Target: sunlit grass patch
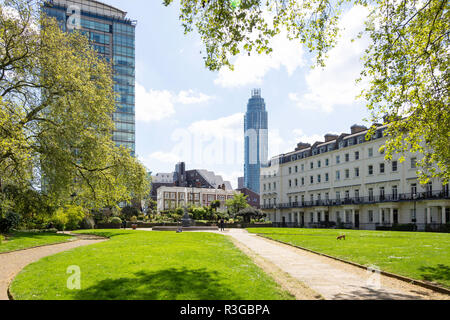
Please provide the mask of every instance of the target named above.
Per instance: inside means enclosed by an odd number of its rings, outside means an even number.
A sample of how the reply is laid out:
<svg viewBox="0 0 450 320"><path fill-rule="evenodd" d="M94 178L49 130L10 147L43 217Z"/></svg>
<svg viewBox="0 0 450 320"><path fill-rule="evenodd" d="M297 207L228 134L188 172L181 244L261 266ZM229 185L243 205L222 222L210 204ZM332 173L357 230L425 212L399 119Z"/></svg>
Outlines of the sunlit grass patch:
<svg viewBox="0 0 450 320"><path fill-rule="evenodd" d="M450 287L450 234L438 233L379 231L343 230L331 229L301 229L279 228L251 228L249 232L261 234L271 238L319 252L368 266L375 265L383 270L416 279L428 281ZM336 237L343 234L347 235L346 240L337 241Z"/></svg>

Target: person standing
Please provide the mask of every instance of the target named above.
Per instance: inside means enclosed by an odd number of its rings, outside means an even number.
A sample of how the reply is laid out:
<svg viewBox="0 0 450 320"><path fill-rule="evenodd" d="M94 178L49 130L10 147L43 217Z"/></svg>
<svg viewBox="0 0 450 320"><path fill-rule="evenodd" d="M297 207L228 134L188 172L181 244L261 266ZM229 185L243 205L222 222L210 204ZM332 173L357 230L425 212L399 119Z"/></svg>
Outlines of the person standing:
<svg viewBox="0 0 450 320"><path fill-rule="evenodd" d="M220 231L224 231L224 220L223 217L220 221L219 225L220 227Z"/></svg>

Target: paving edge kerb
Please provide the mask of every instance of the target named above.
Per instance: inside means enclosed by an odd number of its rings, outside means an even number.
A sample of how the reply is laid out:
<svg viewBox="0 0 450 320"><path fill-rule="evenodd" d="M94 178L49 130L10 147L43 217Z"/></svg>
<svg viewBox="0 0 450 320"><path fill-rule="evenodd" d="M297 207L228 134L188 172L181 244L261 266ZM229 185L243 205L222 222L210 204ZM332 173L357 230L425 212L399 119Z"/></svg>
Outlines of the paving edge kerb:
<svg viewBox="0 0 450 320"><path fill-rule="evenodd" d="M393 278L412 284L420 286L437 292L445 294L450 295L450 290L446 288L439 286L427 283L396 274L380 270L380 274ZM299 249L306 251L338 261L355 266L359 268L367 270L368 267L359 264L354 262L349 261L339 258L315 251L296 245L279 240L273 239L267 236L260 234L255 234L258 236L265 239L273 241L293 247Z"/></svg>
<svg viewBox="0 0 450 320"><path fill-rule="evenodd" d="M58 242L49 244L45 244L31 247L9 251L4 252L0 252L0 255L8 254L18 252L44 247L52 246L72 242L78 241L84 239L80 239L80 236L87 235L92 235L88 233L73 234L75 233L68 232L66 233L62 233L74 237L65 241ZM95 235L93 236L104 239L109 240L109 238L101 236Z"/></svg>
<svg viewBox="0 0 450 320"><path fill-rule="evenodd" d="M80 239L75 238L64 241L55 243L41 245L15 250L5 252L1 252L0 255L3 255L18 252L44 247L52 246L57 245L63 244L65 243L79 241Z"/></svg>
<svg viewBox="0 0 450 320"><path fill-rule="evenodd" d="M70 242L74 242L82 240L77 237L79 235L90 235L88 234L77 234L69 233L69 235L73 235L75 238L67 241L58 243L43 245L19 250L8 252L3 253L3 254L10 253L18 252L36 248L47 247ZM8 298L11 302L15 300L10 290L12 284L14 280L17 275L9 282L7 289L7 294ZM97 236L95 237L101 238L107 240L111 239L109 238L95 235ZM25 267L21 269L19 273L23 270L26 266Z"/></svg>
<svg viewBox="0 0 450 320"><path fill-rule="evenodd" d="M7 292L8 298L10 301L14 301L15 300L13 296L10 291L10 285L12 284L8 285Z"/></svg>

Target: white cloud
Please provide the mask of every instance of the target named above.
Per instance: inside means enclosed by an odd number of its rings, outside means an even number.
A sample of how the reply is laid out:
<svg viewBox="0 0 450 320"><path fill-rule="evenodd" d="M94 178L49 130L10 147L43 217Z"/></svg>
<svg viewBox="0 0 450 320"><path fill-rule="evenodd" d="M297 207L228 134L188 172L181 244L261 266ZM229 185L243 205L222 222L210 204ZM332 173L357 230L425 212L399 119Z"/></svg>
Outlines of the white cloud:
<svg viewBox="0 0 450 320"><path fill-rule="evenodd" d="M201 120L193 123L188 127L188 131L193 134L200 135L207 137L226 138L235 141L243 141L244 113L237 113L232 115L220 118L213 120Z"/></svg>
<svg viewBox="0 0 450 320"><path fill-rule="evenodd" d="M153 153L148 156L149 159L153 159L162 162L168 162L175 163L181 161L181 160L177 154L166 152L165 152L158 151Z"/></svg>
<svg viewBox="0 0 450 320"><path fill-rule="evenodd" d="M359 77L362 66L360 59L364 51L368 44L368 38L357 39L353 42L350 40L356 38L357 34L364 29L364 20L368 13L368 9L361 6L354 6L342 16L340 23L341 33L341 37L336 47L329 51L329 57L326 61L326 67L322 69L318 67L310 71L305 77L307 88L307 92L303 94L295 93L290 93L289 98L300 108L304 110L317 110L327 112L332 112L337 105L345 105L349 106L355 104L355 98L360 92L363 84L356 85L355 80Z"/></svg>
<svg viewBox="0 0 450 320"><path fill-rule="evenodd" d="M194 122L185 128L178 128L172 132L170 145L173 146L168 150L162 150L154 152L141 159L150 168L161 168L173 167L177 162L182 161L186 162L191 168L233 168L235 172L236 166L242 164L243 154L243 113L237 113L228 116L212 120L202 120Z"/></svg>
<svg viewBox="0 0 450 320"><path fill-rule="evenodd" d="M171 117L175 112L175 105L180 104L184 105L205 103L210 101L212 97L202 93L197 93L193 90L181 91L177 94L167 90L146 90L146 88L138 83L136 83L136 120L145 122L158 121Z"/></svg>
<svg viewBox="0 0 450 320"><path fill-rule="evenodd" d="M311 135L306 135L303 131L302 129L296 129L292 132L295 139L295 143L302 142L306 143L313 144L318 141L324 141L324 135L315 134Z"/></svg>
<svg viewBox="0 0 450 320"><path fill-rule="evenodd" d="M278 129L269 130L269 153L268 151L269 158L282 154L294 151L294 150L299 142L309 143L312 144L318 141L324 141L324 136L317 134L308 135L303 132L302 129L294 129L287 137L283 137L280 133Z"/></svg>
<svg viewBox="0 0 450 320"><path fill-rule="evenodd" d="M247 53L238 56L233 63L234 65L234 71L224 68L220 70L218 76L213 83L223 87L236 87L254 84L260 84L267 73L273 69L278 70L283 66L286 70L288 75L292 75L297 68L303 66L304 62L303 57L303 47L297 42L291 41L287 38L287 34L283 32L275 37L271 44L273 51L270 55L262 54L253 54L249 57Z"/></svg>
<svg viewBox="0 0 450 320"><path fill-rule="evenodd" d="M172 94L168 91L164 90L164 91L153 90L147 91L144 87L137 83L136 84L136 120L146 122L154 121L158 121L169 117L175 113L175 109L172 100Z"/></svg>
<svg viewBox="0 0 450 320"><path fill-rule="evenodd" d="M182 104L197 104L207 102L209 101L213 98L203 93L196 93L192 90L187 90L189 91L181 91L175 99L175 101L176 101Z"/></svg>

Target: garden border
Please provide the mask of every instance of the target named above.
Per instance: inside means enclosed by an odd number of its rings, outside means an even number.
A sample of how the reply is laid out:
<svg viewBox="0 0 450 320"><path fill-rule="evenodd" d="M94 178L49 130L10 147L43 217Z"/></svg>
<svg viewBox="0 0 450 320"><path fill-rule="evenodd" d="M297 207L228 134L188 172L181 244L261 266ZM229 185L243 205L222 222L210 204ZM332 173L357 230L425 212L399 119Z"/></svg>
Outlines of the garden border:
<svg viewBox="0 0 450 320"><path fill-rule="evenodd" d="M77 239L75 235L75 238L65 241L54 243L41 245L25 248L11 251L1 252L0 251L0 255L6 254L23 251L32 249L44 247L57 245L65 243L72 242L80 240L81 239Z"/></svg>
<svg viewBox="0 0 450 320"><path fill-rule="evenodd" d="M80 233L76 234L69 231L65 231L59 234L62 234L72 236L73 238L69 240L55 243L41 245L20 249L11 251L1 252L0 251L0 255L23 251L31 249L39 248L43 247L56 245L65 243L70 242L78 241L80 236L85 235L91 235L88 233ZM95 235L97 237L106 239L110 239L109 238Z"/></svg>
<svg viewBox="0 0 450 320"><path fill-rule="evenodd" d="M30 249L38 248L43 247L56 245L70 242L74 242L82 240L83 239L79 239L80 235L90 235L88 234L75 234L70 232L67 234L74 236L74 239L63 242L46 245L44 245L17 250L16 251L6 252L4 253L10 253L22 251ZM15 299L10 290L12 284L14 280L18 274L12 278L7 288L7 294L9 301L15 301ZM101 236L95 235L96 237L105 239L106 240L110 240L110 238ZM21 272L26 266L19 271Z"/></svg>
<svg viewBox="0 0 450 320"><path fill-rule="evenodd" d="M445 294L450 295L450 289L436 285L431 284L396 274L380 270L380 274L393 278L412 284L420 286L437 292ZM271 238L262 234L256 234L257 236L273 241L278 242L282 244L288 245L295 248L303 250L341 262L355 266L359 268L367 270L367 267L354 262L349 261L339 258L322 253L318 252L299 246Z"/></svg>
<svg viewBox="0 0 450 320"><path fill-rule="evenodd" d="M10 285L8 285L7 292L8 297L9 301L15 301L14 297L13 296L10 291Z"/></svg>

